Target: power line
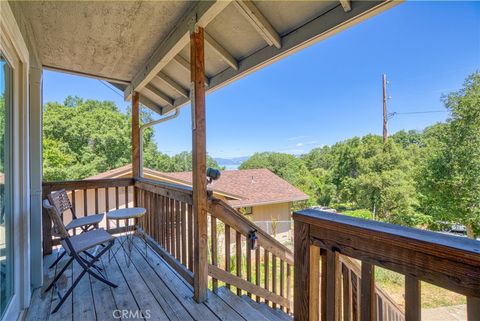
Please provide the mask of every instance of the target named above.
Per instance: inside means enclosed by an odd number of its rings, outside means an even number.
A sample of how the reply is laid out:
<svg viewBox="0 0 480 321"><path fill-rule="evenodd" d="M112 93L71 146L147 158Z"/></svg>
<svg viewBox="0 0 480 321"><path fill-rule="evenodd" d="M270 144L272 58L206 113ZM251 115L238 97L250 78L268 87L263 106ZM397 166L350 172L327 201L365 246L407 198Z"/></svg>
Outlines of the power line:
<svg viewBox="0 0 480 321"><path fill-rule="evenodd" d="M449 111L443 110L432 110L430 111L419 111L401 112L393 112L388 114L388 119L392 118L397 115L401 115L418 114L422 114L441 113L445 113Z"/></svg>

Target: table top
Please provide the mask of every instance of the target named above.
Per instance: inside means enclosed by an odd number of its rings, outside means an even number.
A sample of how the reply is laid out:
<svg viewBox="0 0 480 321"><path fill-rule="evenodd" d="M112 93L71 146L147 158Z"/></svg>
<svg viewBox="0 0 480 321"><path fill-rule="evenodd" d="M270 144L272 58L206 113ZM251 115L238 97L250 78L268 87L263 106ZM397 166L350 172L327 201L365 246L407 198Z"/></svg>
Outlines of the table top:
<svg viewBox="0 0 480 321"><path fill-rule="evenodd" d="M146 208L137 207L134 207L130 208L124 208L110 211L106 213L107 219L125 219L142 217L146 212Z"/></svg>

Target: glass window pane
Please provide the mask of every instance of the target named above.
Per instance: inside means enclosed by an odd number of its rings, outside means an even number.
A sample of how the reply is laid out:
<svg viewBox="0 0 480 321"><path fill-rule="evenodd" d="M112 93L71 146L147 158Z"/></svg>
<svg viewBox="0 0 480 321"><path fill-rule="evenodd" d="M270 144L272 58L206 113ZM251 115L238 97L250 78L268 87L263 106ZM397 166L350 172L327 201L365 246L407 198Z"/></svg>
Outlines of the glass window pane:
<svg viewBox="0 0 480 321"><path fill-rule="evenodd" d="M9 148L10 134L9 112L11 109L11 89L12 70L5 58L0 54L0 315L3 316L5 310L13 294L13 264L11 239L12 235L10 203L10 170L9 163L10 155Z"/></svg>

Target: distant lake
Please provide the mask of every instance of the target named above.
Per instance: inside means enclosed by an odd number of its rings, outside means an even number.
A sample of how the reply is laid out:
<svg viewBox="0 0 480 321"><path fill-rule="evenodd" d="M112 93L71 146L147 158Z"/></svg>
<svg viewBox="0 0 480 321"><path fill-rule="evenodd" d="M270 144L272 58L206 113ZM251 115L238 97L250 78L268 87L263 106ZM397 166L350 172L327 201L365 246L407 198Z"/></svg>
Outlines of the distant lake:
<svg viewBox="0 0 480 321"><path fill-rule="evenodd" d="M225 167L225 170L237 170L240 165L238 164L227 164L229 165L223 164L219 164L219 166L224 167Z"/></svg>

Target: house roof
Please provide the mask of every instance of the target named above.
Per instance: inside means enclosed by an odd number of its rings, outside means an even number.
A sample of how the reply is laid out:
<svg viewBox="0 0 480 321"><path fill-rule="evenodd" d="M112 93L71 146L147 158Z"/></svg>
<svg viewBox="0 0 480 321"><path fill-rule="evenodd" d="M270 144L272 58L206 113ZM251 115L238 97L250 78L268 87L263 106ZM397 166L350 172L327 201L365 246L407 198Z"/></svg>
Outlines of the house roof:
<svg viewBox="0 0 480 321"><path fill-rule="evenodd" d="M401 1L382 0L364 1L338 0L306 1L249 1L245 0L227 1L135 1L9 1L17 20L32 33L29 38L35 44L41 64L47 68L80 74L107 80L123 91L128 100L133 90L139 92L141 103L162 115L189 102L190 68L189 33L197 26L204 27L206 32L205 60L207 92L211 92L244 76L358 23L395 5Z"/></svg>
<svg viewBox="0 0 480 321"><path fill-rule="evenodd" d="M238 208L238 207L255 206L305 200L309 198L307 195L286 181L273 173L267 169L249 169L245 170L226 170L221 172L221 177L208 186L215 193L223 195L229 198L228 203L232 206ZM177 172L169 173L161 172L145 168L144 174L155 177L160 180L188 186L192 184L192 172ZM122 167L105 172L88 178L89 179L114 178L131 175L131 163Z"/></svg>

